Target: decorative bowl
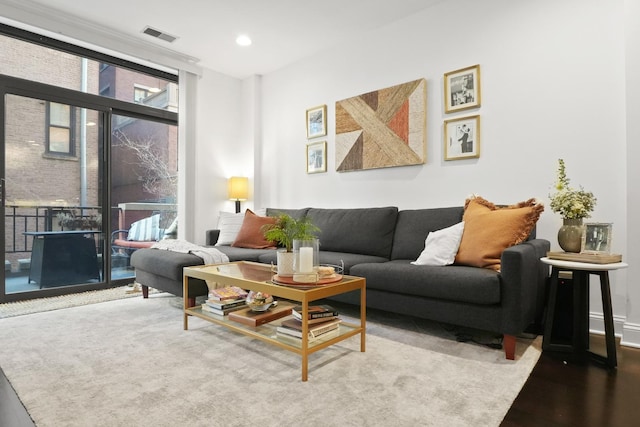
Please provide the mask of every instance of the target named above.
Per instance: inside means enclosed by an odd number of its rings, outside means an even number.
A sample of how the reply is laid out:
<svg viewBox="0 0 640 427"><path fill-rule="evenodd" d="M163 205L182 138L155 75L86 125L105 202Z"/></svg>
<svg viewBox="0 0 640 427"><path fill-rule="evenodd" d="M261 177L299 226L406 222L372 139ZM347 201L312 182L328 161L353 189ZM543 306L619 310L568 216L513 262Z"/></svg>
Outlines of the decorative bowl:
<svg viewBox="0 0 640 427"><path fill-rule="evenodd" d="M245 301L252 311L261 312L268 310L274 303L274 300L272 296L266 293L250 291Z"/></svg>

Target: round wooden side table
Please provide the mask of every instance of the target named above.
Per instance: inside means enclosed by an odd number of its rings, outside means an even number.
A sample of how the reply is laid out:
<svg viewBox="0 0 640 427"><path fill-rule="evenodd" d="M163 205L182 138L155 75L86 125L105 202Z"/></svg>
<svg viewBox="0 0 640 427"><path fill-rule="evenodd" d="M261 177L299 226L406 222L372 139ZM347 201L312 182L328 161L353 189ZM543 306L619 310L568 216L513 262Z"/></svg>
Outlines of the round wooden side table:
<svg viewBox="0 0 640 427"><path fill-rule="evenodd" d="M577 355L581 356L585 355L611 368L616 368L617 362L614 326L610 290L609 271L627 268L628 264L622 262L601 264L560 260L543 257L540 261L552 267L551 271L550 284L543 340L543 350L572 352ZM551 335L555 315L558 286L558 278L560 271L567 271L572 273L573 289L573 334L571 344L553 343ZM597 275L600 279L605 331L606 357L589 351L589 275Z"/></svg>

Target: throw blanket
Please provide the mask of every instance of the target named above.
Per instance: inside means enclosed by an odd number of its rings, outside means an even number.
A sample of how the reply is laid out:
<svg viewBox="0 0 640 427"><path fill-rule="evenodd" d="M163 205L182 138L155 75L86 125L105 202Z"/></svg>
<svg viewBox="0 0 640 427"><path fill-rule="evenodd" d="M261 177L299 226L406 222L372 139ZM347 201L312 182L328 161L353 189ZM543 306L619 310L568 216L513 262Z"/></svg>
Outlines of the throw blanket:
<svg viewBox="0 0 640 427"><path fill-rule="evenodd" d="M218 263L229 262L228 256L215 248L209 247L203 247L184 240L174 239L165 239L158 242L151 246L151 248L176 252L186 253L190 253L199 257L204 260L204 264L214 264Z"/></svg>

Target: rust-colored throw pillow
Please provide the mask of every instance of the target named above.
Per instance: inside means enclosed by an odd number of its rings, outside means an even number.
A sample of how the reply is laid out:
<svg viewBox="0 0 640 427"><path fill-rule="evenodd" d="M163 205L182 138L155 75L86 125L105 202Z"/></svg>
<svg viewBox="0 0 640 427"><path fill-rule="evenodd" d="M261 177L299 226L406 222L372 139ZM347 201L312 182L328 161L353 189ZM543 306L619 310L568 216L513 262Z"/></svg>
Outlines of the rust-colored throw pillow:
<svg viewBox="0 0 640 427"><path fill-rule="evenodd" d="M505 207L499 207L477 195L466 200L463 218L465 225L459 249L455 259L456 264L487 268L500 271L501 254L506 248L520 243L526 240L544 210L544 206L535 199L531 199L517 204Z"/></svg>
<svg viewBox="0 0 640 427"><path fill-rule="evenodd" d="M242 225L234 241L231 246L236 247L259 249L272 248L276 247L273 243L265 239L261 227L266 224L274 224L277 218L271 217L265 217L257 215L249 209L247 209L245 215Z"/></svg>

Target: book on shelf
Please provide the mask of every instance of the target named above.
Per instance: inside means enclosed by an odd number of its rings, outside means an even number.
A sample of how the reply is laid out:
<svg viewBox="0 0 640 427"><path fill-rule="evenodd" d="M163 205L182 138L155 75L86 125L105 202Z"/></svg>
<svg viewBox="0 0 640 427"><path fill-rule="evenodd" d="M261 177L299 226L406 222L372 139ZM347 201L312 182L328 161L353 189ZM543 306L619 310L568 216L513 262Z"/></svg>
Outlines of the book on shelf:
<svg viewBox="0 0 640 427"><path fill-rule="evenodd" d="M336 328L324 333L317 336L313 336L309 335L308 339L308 343L310 344L320 340L326 340L334 338L340 335L340 331L339 328ZM287 328L279 327L278 326L277 331L278 336L297 341L297 342L301 342L302 336L292 335L290 331L287 331Z"/></svg>
<svg viewBox="0 0 640 427"><path fill-rule="evenodd" d="M208 299L217 301L236 300L246 298L248 294L248 292L236 286L227 286L222 288L212 289L209 290Z"/></svg>
<svg viewBox="0 0 640 427"><path fill-rule="evenodd" d="M289 315L291 314L292 307L289 305L276 305L263 312L253 312L250 307L248 307L229 313L229 319L246 325L255 327Z"/></svg>
<svg viewBox="0 0 640 427"><path fill-rule="evenodd" d="M308 320L314 319L331 317L335 317L339 314L337 310L330 306L331 305L314 305L308 307ZM298 319L302 319L302 315L303 309L301 305L297 305L293 307L292 315Z"/></svg>
<svg viewBox="0 0 640 427"><path fill-rule="evenodd" d="M224 309L241 306L247 306L246 299L227 300L221 301L212 299L208 299L204 302L210 307L218 309Z"/></svg>
<svg viewBox="0 0 640 427"><path fill-rule="evenodd" d="M313 338L317 338L325 334L338 329L342 319L335 319L333 320L318 324L310 325L308 329L308 335L309 339ZM302 338L302 323L296 319L287 319L282 321L281 325L276 330L281 333L297 337Z"/></svg>
<svg viewBox="0 0 640 427"><path fill-rule="evenodd" d="M320 318L308 319L307 321L309 325L321 323L333 320L340 318L336 315L337 316L318 317ZM301 323L303 319L294 316L294 317L297 321Z"/></svg>
<svg viewBox="0 0 640 427"><path fill-rule="evenodd" d="M235 311L240 310L246 307L247 307L246 303L243 305L239 305L221 309L213 307L207 303L203 303L202 306L202 311L217 314L223 316L227 315Z"/></svg>

